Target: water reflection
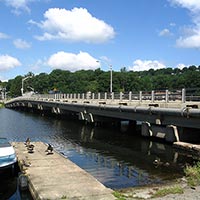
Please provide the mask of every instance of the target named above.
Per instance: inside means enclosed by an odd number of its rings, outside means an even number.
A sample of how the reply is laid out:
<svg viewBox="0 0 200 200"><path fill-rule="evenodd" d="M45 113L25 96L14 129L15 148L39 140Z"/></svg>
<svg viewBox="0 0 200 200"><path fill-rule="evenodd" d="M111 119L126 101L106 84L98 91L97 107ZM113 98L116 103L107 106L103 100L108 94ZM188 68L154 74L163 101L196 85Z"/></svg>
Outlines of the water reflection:
<svg viewBox="0 0 200 200"><path fill-rule="evenodd" d="M109 187L116 188L128 187L156 183L161 183L168 180L182 176L183 171L182 170L186 162L191 163L194 159L190 156L181 155L177 152L169 145L153 142L137 136L122 135L116 132L108 134L108 131L100 128L99 129L83 126L79 131L79 139L76 140L80 142L81 147L74 145L74 149L80 154L78 159L72 155L70 159L89 172L103 183ZM155 164L155 160L159 160L159 162ZM101 175L106 172L105 176ZM63 153L67 156L67 152Z"/></svg>
<svg viewBox="0 0 200 200"><path fill-rule="evenodd" d="M0 199L2 200L13 199L13 196L17 195L16 194L17 186L17 182L16 178L7 177L0 175ZM17 199L16 197L15 199Z"/></svg>
<svg viewBox="0 0 200 200"><path fill-rule="evenodd" d="M17 177L13 177L11 174L11 170L7 169L5 169L0 171L0 199L3 200L22 200L20 199L27 200L32 200L32 198L29 192L27 191L20 191L18 187L18 181Z"/></svg>
<svg viewBox="0 0 200 200"><path fill-rule="evenodd" d="M123 188L135 186L144 185L155 183L163 183L166 181L182 176L184 164L193 162L193 158L190 156L182 154L173 149L171 145L150 141L139 136L134 132L130 135L122 134L118 129L107 129L100 127L92 127L83 125L76 121L72 121L68 119L57 119L46 116L35 115L30 113L22 113L6 109L0 109L0 136L5 136L11 141L25 141L28 136L33 141L41 141L52 144L56 150L90 173L105 185L111 188ZM155 163L156 159L160 163Z"/></svg>

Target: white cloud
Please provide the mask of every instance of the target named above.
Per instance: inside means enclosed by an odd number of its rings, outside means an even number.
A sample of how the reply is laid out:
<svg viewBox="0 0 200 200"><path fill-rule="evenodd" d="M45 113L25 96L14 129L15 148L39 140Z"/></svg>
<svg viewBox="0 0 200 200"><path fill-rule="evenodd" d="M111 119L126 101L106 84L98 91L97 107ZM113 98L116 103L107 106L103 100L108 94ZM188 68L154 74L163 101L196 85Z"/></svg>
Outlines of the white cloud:
<svg viewBox="0 0 200 200"><path fill-rule="evenodd" d="M8 79L6 79L2 76L0 76L0 81L3 82L8 82Z"/></svg>
<svg viewBox="0 0 200 200"><path fill-rule="evenodd" d="M184 67L189 67L184 64L181 63L175 66L177 67L174 68L178 68L182 70Z"/></svg>
<svg viewBox="0 0 200 200"><path fill-rule="evenodd" d="M8 39L10 37L4 33L0 32L0 39Z"/></svg>
<svg viewBox="0 0 200 200"><path fill-rule="evenodd" d="M21 65L20 61L16 58L12 57L8 55L0 55L0 71L7 71L5 70L11 69L13 68Z"/></svg>
<svg viewBox="0 0 200 200"><path fill-rule="evenodd" d="M43 41L44 40L55 40L55 39L67 41L83 41L87 43L102 43L114 38L115 34L113 27L107 24L102 20L98 19L93 16L84 8L74 8L70 10L55 8L51 8L44 13L45 20L39 23L32 20L28 21L32 24L39 26L44 32L42 36L36 36L36 39Z"/></svg>
<svg viewBox="0 0 200 200"><path fill-rule="evenodd" d="M53 68L57 68L71 71L75 71L83 69L84 70L92 69L92 70L96 69L100 67L100 65L97 61L97 59L96 59L87 53L85 52L81 52L78 54L69 53L61 51L50 56L50 57L47 62L48 65Z"/></svg>
<svg viewBox="0 0 200 200"><path fill-rule="evenodd" d="M19 39L17 39L13 41L13 45L14 44L16 48L21 49L26 49L31 47L31 44L25 41L26 40Z"/></svg>
<svg viewBox="0 0 200 200"><path fill-rule="evenodd" d="M166 29L161 30L159 34L159 36L171 36L172 34L169 29L165 28Z"/></svg>
<svg viewBox="0 0 200 200"><path fill-rule="evenodd" d="M170 2L174 5L175 5L188 9L191 13L192 20L193 24L189 27L185 36L181 36L177 41L177 46L183 48L200 48L200 1L198 0L167 0Z"/></svg>
<svg viewBox="0 0 200 200"><path fill-rule="evenodd" d="M44 57L43 59L39 59L35 61L35 63L29 65L30 71L34 72L35 73L40 73L41 71L45 71L45 69L43 68L49 67L47 63L47 59Z"/></svg>
<svg viewBox="0 0 200 200"><path fill-rule="evenodd" d="M193 12L198 12L200 9L200 1L198 0L170 0L168 1L172 3L172 4L180 6L188 9L192 11Z"/></svg>
<svg viewBox="0 0 200 200"><path fill-rule="evenodd" d="M133 66L128 68L130 69L128 70L139 71L143 71L151 69L158 70L156 69L166 68L166 66L162 63L156 60L143 60L137 59L139 60L135 60L133 63Z"/></svg>
<svg viewBox="0 0 200 200"><path fill-rule="evenodd" d="M8 6L13 8L12 12L17 15L21 14L21 12L25 11L29 13L30 13L30 8L28 6L29 3L33 1L37 1L35 0L0 0L0 1L5 3Z"/></svg>
<svg viewBox="0 0 200 200"><path fill-rule="evenodd" d="M200 48L200 31L199 29L199 33L189 36L184 38L185 37L180 37L177 41L177 45L178 47L189 48Z"/></svg>
<svg viewBox="0 0 200 200"><path fill-rule="evenodd" d="M30 5L32 2L38 2L42 1L43 2L48 2L52 0L0 0L0 2L3 2L4 3L8 6L12 8L12 12L17 15L19 15L23 12L31 13L29 12L31 12Z"/></svg>

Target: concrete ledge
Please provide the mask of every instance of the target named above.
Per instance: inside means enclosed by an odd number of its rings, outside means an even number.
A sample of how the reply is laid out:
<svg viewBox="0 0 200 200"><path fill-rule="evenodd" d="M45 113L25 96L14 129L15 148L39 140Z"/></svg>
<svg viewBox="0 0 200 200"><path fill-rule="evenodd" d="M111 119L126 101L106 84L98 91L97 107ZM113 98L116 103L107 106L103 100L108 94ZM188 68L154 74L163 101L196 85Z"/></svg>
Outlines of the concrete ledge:
<svg viewBox="0 0 200 200"><path fill-rule="evenodd" d="M178 149L185 150L183 151L188 151L196 155L200 155L200 145L193 144L184 142L175 142L173 143L173 147L174 147Z"/></svg>
<svg viewBox="0 0 200 200"><path fill-rule="evenodd" d="M28 177L30 191L34 199L41 200L52 199L76 199L99 200L114 200L115 198L112 194L112 190L106 187L85 171L64 157L60 154L54 151L54 154L48 154L44 151L48 148L44 143L40 142L34 142L34 153L28 153L26 146L21 142L17 143L12 143L16 151L17 156L20 167ZM28 165L25 164L28 163Z"/></svg>

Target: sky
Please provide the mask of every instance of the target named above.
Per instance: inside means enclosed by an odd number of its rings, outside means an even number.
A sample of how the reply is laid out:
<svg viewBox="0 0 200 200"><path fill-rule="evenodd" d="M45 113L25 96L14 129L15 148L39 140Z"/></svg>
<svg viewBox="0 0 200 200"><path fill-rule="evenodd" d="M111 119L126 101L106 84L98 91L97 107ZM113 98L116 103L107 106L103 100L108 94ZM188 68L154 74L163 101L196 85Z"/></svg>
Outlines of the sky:
<svg viewBox="0 0 200 200"><path fill-rule="evenodd" d="M29 72L36 74L43 73L49 73L55 69L68 70L72 72L84 69L84 70L100 68L105 71L109 71L111 66L114 71L120 71L124 66L128 70L139 71L164 68L170 67L175 68L181 68L193 65L200 66L200 0L0 0L0 80L5 81L14 78L19 75L24 76Z"/></svg>

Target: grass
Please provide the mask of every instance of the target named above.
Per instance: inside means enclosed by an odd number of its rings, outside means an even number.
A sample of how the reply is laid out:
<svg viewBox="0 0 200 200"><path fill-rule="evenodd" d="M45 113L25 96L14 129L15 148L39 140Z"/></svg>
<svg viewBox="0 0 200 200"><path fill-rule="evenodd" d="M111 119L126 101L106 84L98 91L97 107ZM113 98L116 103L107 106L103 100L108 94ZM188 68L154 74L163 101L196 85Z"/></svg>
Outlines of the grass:
<svg viewBox="0 0 200 200"><path fill-rule="evenodd" d="M124 195L117 191L114 191L113 194L117 199L118 200L126 200L126 197L125 199Z"/></svg>
<svg viewBox="0 0 200 200"><path fill-rule="evenodd" d="M197 162L197 163L193 165L194 166L189 165L185 167L184 171L187 181L188 185L191 186L195 186L200 185L200 161ZM152 196L155 197L162 197L168 194L182 194L184 189L179 186L175 186L173 187L167 188L159 190Z"/></svg>
<svg viewBox="0 0 200 200"><path fill-rule="evenodd" d="M193 165L187 165L184 170L185 175L187 180L187 184L192 187L199 185L200 185L200 161L199 161ZM183 194L184 192L184 188L177 184L173 186L160 189L159 189L153 194L152 194L151 198L161 197L161 198L169 194ZM126 200L126 196L122 194L124 193L122 192L121 194L119 191L115 191L113 194L116 198L118 200Z"/></svg>
<svg viewBox="0 0 200 200"><path fill-rule="evenodd" d="M195 165L191 166L188 165L184 170L184 172L186 176L188 183L189 186L196 186L200 184L200 161L198 161Z"/></svg>
<svg viewBox="0 0 200 200"><path fill-rule="evenodd" d="M156 193L152 195L153 198L167 196L165 195L172 194L182 194L183 192L183 188L177 185L177 186L166 188L161 189L157 191L156 192Z"/></svg>
<svg viewBox="0 0 200 200"><path fill-rule="evenodd" d="M67 196L64 195L60 198L63 199L67 199Z"/></svg>

